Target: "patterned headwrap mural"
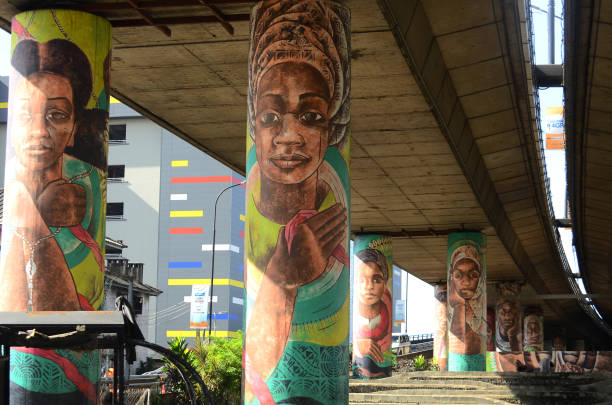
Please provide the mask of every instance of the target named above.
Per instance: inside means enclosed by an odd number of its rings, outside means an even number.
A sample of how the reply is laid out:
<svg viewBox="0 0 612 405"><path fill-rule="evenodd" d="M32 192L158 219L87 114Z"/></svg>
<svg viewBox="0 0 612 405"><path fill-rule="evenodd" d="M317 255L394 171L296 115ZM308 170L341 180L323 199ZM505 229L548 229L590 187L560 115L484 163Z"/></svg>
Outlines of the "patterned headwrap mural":
<svg viewBox="0 0 612 405"><path fill-rule="evenodd" d="M329 145L342 144L346 137L350 118L350 33L348 9L326 0L302 0L298 1L270 0L253 9L252 17L251 34L252 41L250 49L249 64L250 81L249 86L249 123L251 136L254 135L255 108L254 103L262 77L276 65L288 62L308 64L319 72L329 88L330 102L328 113L330 128Z"/></svg>

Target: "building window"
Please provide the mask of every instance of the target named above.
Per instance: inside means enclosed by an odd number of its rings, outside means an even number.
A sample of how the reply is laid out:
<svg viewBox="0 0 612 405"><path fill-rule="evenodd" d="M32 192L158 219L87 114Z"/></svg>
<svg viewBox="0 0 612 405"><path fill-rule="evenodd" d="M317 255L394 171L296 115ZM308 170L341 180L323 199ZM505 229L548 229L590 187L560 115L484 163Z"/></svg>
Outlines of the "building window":
<svg viewBox="0 0 612 405"><path fill-rule="evenodd" d="M109 143L114 144L123 144L127 143L126 140L126 124L114 124L109 126Z"/></svg>
<svg viewBox="0 0 612 405"><path fill-rule="evenodd" d="M124 214L124 203L122 202L109 202L108 204L107 202L106 214L106 218L109 220L121 220L125 219Z"/></svg>
<svg viewBox="0 0 612 405"><path fill-rule="evenodd" d="M108 181L111 182L122 182L126 180L124 180L125 174L125 165L109 165L108 168Z"/></svg>
<svg viewBox="0 0 612 405"><path fill-rule="evenodd" d="M142 314L143 306L143 297L139 296L135 296L137 297L133 297L133 303L134 307L133 308L134 312L136 315L140 315Z"/></svg>

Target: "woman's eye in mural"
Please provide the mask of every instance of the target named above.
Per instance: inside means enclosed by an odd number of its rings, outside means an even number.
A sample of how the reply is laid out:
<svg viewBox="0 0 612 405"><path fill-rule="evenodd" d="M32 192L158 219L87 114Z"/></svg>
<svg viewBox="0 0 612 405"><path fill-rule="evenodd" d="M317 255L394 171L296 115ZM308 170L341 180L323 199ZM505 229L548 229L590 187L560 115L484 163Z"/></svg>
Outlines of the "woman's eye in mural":
<svg viewBox="0 0 612 405"><path fill-rule="evenodd" d="M302 113L299 117L300 122L304 124L305 125L320 125L326 122L325 117L321 114L317 112L313 111L307 111L309 112Z"/></svg>
<svg viewBox="0 0 612 405"><path fill-rule="evenodd" d="M70 114L67 112L57 109L51 109L47 111L46 116L46 120L51 122L52 123L62 123L70 119Z"/></svg>
<svg viewBox="0 0 612 405"><path fill-rule="evenodd" d="M462 278L462 273L458 271L454 272L454 276L453 274L454 279L459 280Z"/></svg>
<svg viewBox="0 0 612 405"><path fill-rule="evenodd" d="M270 127L275 125L280 122L280 117L277 113L273 112L267 112L262 114L260 120L264 127Z"/></svg>
<svg viewBox="0 0 612 405"><path fill-rule="evenodd" d="M376 284L383 284L384 282L383 278L380 276L377 276L373 277L373 282Z"/></svg>
<svg viewBox="0 0 612 405"><path fill-rule="evenodd" d="M478 279L480 276L479 272L473 271L469 273L469 275L472 280L474 279Z"/></svg>

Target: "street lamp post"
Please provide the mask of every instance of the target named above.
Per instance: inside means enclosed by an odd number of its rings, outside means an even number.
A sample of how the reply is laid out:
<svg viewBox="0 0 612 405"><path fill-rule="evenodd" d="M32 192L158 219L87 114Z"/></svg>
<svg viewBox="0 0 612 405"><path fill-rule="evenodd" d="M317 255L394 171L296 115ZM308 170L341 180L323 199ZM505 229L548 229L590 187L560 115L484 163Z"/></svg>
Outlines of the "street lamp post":
<svg viewBox="0 0 612 405"><path fill-rule="evenodd" d="M209 298L209 323L208 328L209 332L208 337L210 340L212 329L212 306L213 300L214 278L215 261L216 239L216 225L217 205L220 198L224 192L232 188L246 184L246 180L232 185L225 188L217 195L214 207L213 226L212 250L211 271L211 277L210 282L211 282Z"/></svg>

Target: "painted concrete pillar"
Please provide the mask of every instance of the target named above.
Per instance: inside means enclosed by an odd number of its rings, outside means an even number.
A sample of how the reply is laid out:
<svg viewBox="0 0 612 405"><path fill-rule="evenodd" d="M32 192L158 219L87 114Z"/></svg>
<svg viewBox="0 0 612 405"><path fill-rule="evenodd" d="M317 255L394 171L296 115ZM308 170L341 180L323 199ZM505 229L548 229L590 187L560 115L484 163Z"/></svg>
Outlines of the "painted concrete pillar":
<svg viewBox="0 0 612 405"><path fill-rule="evenodd" d="M525 308L523 322L523 351L542 351L544 348L544 330L542 309L538 306L530 306Z"/></svg>
<svg viewBox="0 0 612 405"><path fill-rule="evenodd" d="M0 311L96 310L102 306L104 292L104 255L108 122L108 93L111 44L111 27L107 21L87 13L64 10L38 10L18 14L12 20L12 46L4 204L4 221L0 270ZM100 351L47 350L16 348L11 352L10 391L11 404L82 404L97 403L97 384L100 371Z"/></svg>
<svg viewBox="0 0 612 405"><path fill-rule="evenodd" d="M487 309L487 351L495 351L495 340L494 336L495 332L495 310L489 306Z"/></svg>
<svg viewBox="0 0 612 405"><path fill-rule="evenodd" d="M337 3L321 0L292 0L288 1L261 1L253 7L251 17L251 41L249 57L246 224L245 246L246 314L245 352L245 403L348 403L349 325L349 219L350 199L349 174L350 14L348 9Z"/></svg>
<svg viewBox="0 0 612 405"><path fill-rule="evenodd" d="M487 328L486 317L486 260L485 256L486 238L485 234L473 232L451 233L448 238L448 249L447 264L448 302L447 310L448 316L449 344L448 371L485 371L486 341Z"/></svg>
<svg viewBox="0 0 612 405"><path fill-rule="evenodd" d="M392 338L392 289L393 285L392 258L392 237L375 234L360 234L355 236L354 247L354 281L353 288L354 294L353 321L353 376L359 378L379 378L391 376L393 362L393 356L391 344Z"/></svg>
<svg viewBox="0 0 612 405"><path fill-rule="evenodd" d="M496 350L500 352L522 351L522 313L519 301L510 297L517 296L520 292L521 287L519 283L513 282L505 282L496 284L497 294L501 297L507 296L510 298L498 298L496 305L496 319L495 338Z"/></svg>
<svg viewBox="0 0 612 405"><path fill-rule="evenodd" d="M434 309L435 313L434 340L433 351L433 356L436 360L440 371L447 371L448 344L447 309L447 284L445 283L435 284L434 291L436 300Z"/></svg>

